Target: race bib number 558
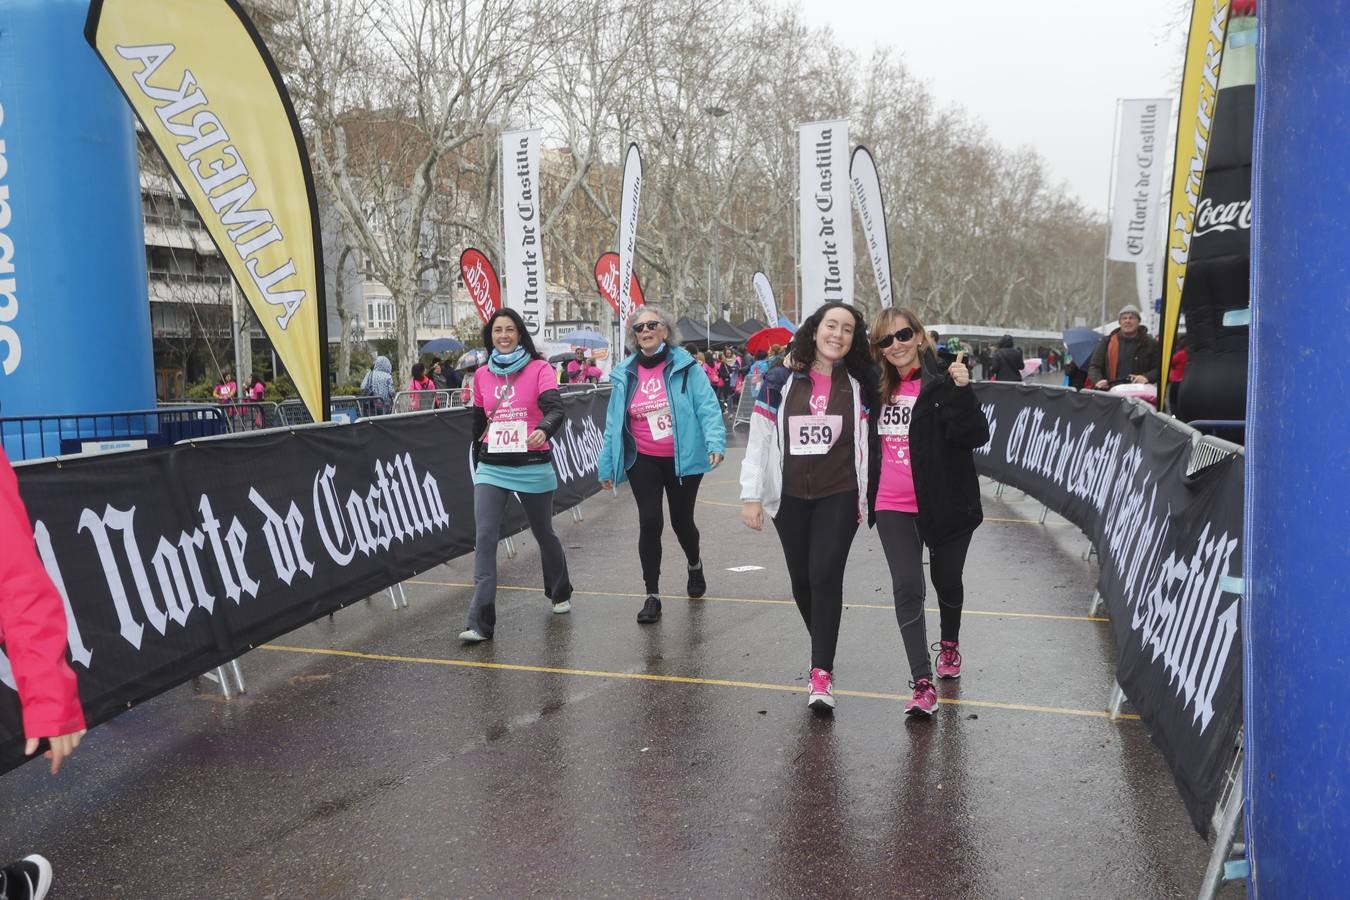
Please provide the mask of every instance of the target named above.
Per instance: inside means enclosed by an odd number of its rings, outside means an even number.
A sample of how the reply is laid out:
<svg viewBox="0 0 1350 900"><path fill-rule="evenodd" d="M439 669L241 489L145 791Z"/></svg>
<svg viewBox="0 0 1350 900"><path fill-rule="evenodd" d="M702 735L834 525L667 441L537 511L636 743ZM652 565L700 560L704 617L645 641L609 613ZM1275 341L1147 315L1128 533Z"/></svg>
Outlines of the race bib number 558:
<svg viewBox="0 0 1350 900"><path fill-rule="evenodd" d="M903 396L898 398L896 403L882 406L878 427L879 434L883 436L905 436L909 433L912 414L917 397Z"/></svg>
<svg viewBox="0 0 1350 900"><path fill-rule="evenodd" d="M817 415L805 416L799 415L789 417L789 451L791 455L825 455L840 436L843 417L839 415Z"/></svg>

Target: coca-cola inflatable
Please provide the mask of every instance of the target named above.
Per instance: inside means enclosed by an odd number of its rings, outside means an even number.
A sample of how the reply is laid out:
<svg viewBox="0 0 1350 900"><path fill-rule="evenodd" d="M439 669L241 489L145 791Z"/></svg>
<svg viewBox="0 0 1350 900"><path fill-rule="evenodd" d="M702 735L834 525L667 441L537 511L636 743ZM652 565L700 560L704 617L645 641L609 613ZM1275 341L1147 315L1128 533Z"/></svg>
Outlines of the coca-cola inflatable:
<svg viewBox="0 0 1350 900"><path fill-rule="evenodd" d="M1249 327L1223 325L1223 313L1249 306L1251 223L1251 171L1255 90L1255 17L1236 17L1230 21L1202 195L1198 204L1188 267L1180 306L1185 318L1189 358L1181 384L1170 387L1171 407L1182 420L1241 420L1245 418Z"/></svg>

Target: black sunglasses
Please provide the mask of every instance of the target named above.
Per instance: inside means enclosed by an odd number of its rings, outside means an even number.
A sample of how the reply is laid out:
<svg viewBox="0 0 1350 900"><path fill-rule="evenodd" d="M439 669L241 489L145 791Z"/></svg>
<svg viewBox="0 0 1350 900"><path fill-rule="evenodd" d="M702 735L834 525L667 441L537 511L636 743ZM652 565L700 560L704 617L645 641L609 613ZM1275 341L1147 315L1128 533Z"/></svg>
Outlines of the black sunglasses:
<svg viewBox="0 0 1350 900"><path fill-rule="evenodd" d="M633 323L632 330L635 333L641 333L645 331L653 331L660 327L663 323L653 320L642 322Z"/></svg>
<svg viewBox="0 0 1350 900"><path fill-rule="evenodd" d="M906 343L913 339L916 333L912 327L905 327L891 334L884 335L876 341L876 346L883 350L889 348L893 341L898 340L903 343Z"/></svg>

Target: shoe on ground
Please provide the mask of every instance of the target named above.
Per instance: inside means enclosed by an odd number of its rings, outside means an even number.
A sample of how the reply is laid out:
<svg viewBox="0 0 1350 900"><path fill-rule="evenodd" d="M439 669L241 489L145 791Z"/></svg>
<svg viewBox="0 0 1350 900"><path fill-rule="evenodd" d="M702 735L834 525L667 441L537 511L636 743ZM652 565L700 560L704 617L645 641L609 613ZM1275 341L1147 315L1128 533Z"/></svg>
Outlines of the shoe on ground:
<svg viewBox="0 0 1350 900"><path fill-rule="evenodd" d="M937 650L936 667L936 672L939 679L955 679L961 676L961 656L959 652L959 641L941 641L930 649Z"/></svg>
<svg viewBox="0 0 1350 900"><path fill-rule="evenodd" d="M814 710L823 711L830 711L835 708L836 702L832 690L832 673L820 668L811 668L810 673L810 690L808 698L808 706Z"/></svg>
<svg viewBox="0 0 1350 900"><path fill-rule="evenodd" d="M692 599L700 599L705 595L707 587L703 567L701 560L697 567L692 567L688 568L687 596Z"/></svg>
<svg viewBox="0 0 1350 900"><path fill-rule="evenodd" d="M923 678L916 682L910 682L913 692L912 699L906 703L905 710L906 715L921 717L933 717L938 704L935 688L929 679Z"/></svg>
<svg viewBox="0 0 1350 900"><path fill-rule="evenodd" d="M553 614L558 615L566 614L570 612L572 607L570 600L564 600L559 602L552 604L552 610Z"/></svg>
<svg viewBox="0 0 1350 900"><path fill-rule="evenodd" d="M46 858L36 853L0 869L0 895L13 900L41 900L47 895L52 883L52 867Z"/></svg>
<svg viewBox="0 0 1350 900"><path fill-rule="evenodd" d="M466 629L459 634L459 639L466 644L471 644L483 642L491 639L474 629Z"/></svg>
<svg viewBox="0 0 1350 900"><path fill-rule="evenodd" d="M642 608L637 615L636 619L639 624L649 624L658 622L662 615L661 600L656 594L649 594L646 599Z"/></svg>

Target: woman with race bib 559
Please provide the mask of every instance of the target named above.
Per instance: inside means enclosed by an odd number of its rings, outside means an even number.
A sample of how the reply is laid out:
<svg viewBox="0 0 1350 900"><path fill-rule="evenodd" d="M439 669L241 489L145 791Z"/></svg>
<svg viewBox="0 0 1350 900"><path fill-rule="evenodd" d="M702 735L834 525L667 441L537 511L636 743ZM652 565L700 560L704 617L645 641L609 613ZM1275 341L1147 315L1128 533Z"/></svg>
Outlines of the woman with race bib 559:
<svg viewBox="0 0 1350 900"><path fill-rule="evenodd" d="M704 370L690 354L678 346L678 336L668 315L659 308L646 304L636 312L631 326L637 350L611 372L612 391L608 406L605 435L599 457L598 475L605 490L628 479L639 510L638 552L647 596L636 620L644 625L659 621L662 614L659 584L662 554L661 537L664 526L662 493L669 507L671 523L687 560L687 596L696 599L705 595L706 584L700 552L700 536L693 516L702 475L720 464L725 452L725 428L718 400Z"/></svg>
<svg viewBox="0 0 1350 900"><path fill-rule="evenodd" d="M806 319L794 336L790 358L805 371L782 367L771 370L765 378L752 415L748 445L741 472L742 521L750 528L761 531L765 512L772 518L783 548L793 596L810 635L811 650L809 706L822 712L834 709L833 681L834 659L841 619L844 569L851 544L864 513L868 490L869 462L877 437L870 418L876 404L876 373L868 353L867 330L860 314L851 305L829 302Z"/></svg>

